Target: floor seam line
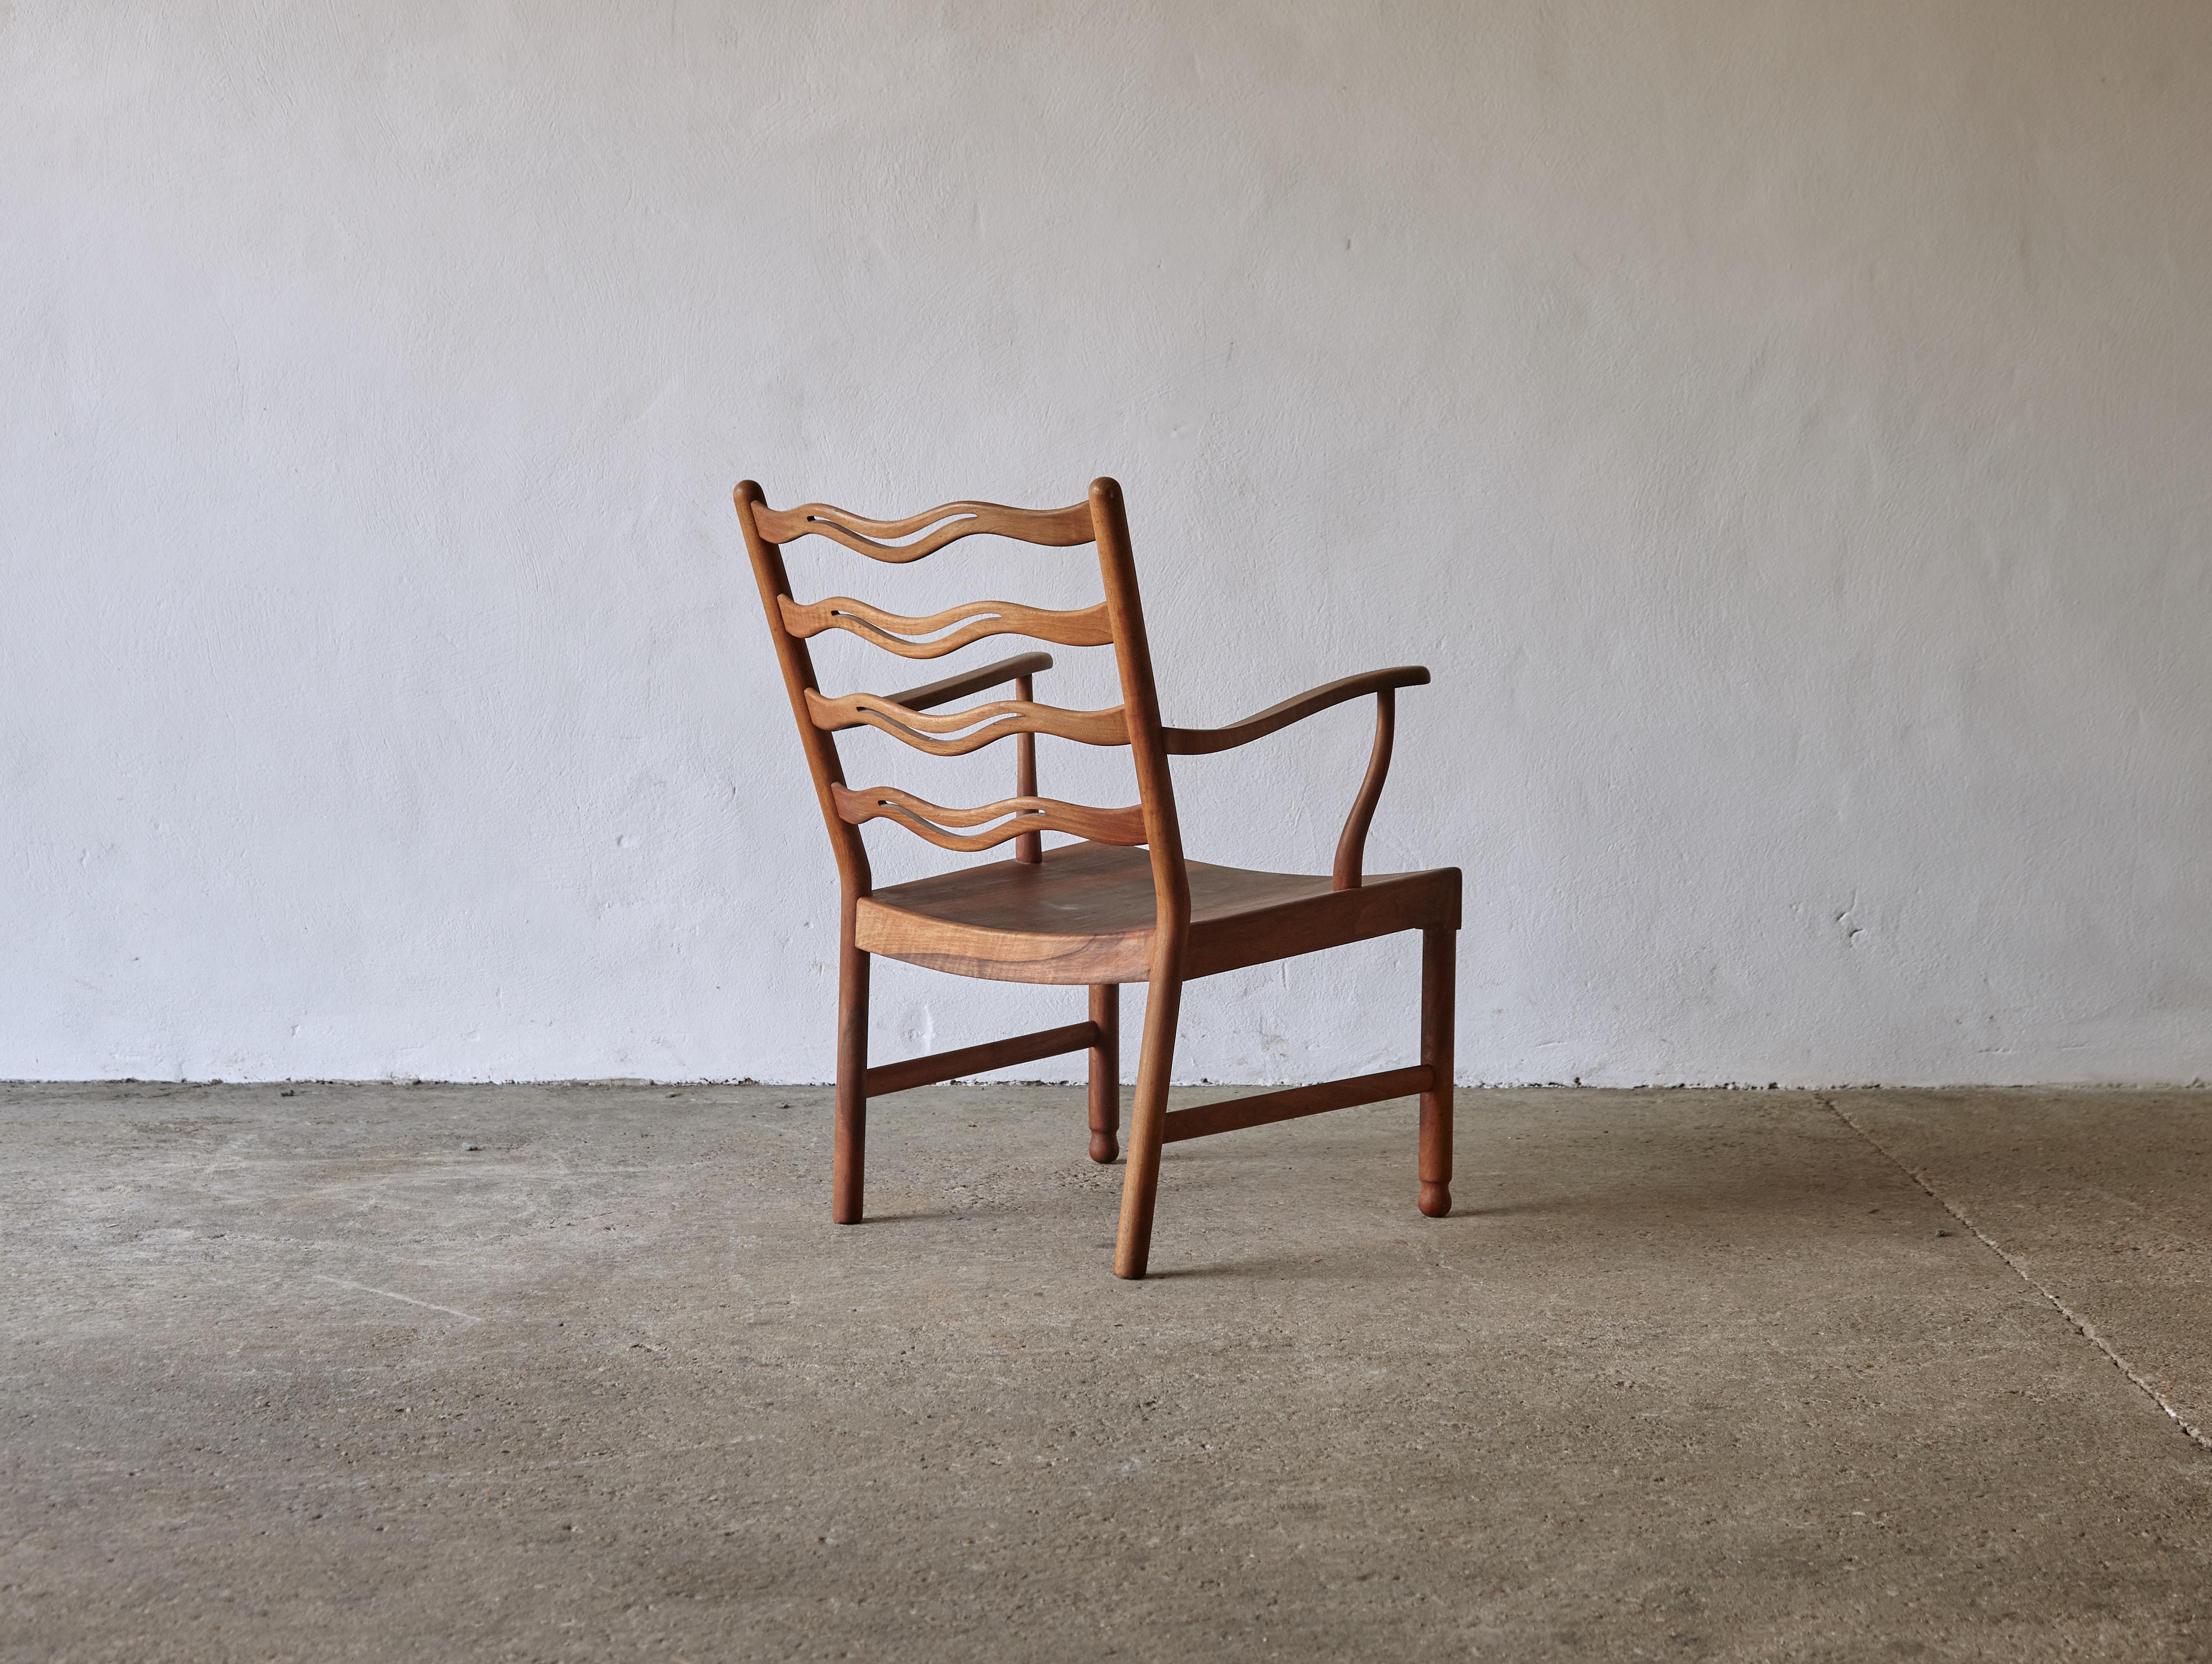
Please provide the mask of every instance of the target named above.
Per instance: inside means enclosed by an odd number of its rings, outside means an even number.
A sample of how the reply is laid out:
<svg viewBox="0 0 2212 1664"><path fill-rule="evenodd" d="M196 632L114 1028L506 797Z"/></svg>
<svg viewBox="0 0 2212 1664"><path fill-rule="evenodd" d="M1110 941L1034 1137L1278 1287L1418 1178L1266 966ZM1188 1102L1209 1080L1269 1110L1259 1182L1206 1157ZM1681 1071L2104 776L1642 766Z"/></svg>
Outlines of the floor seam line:
<svg viewBox="0 0 2212 1664"><path fill-rule="evenodd" d="M2100 1334L2090 1320L2072 1309L2057 1293L2032 1274L2024 1263L1984 1231L1961 1207L1937 1191L1919 1172L1908 1166L1832 1098L1817 1093L1814 1099L1938 1205L2050 1304L2081 1336L2164 1412L2189 1440L2207 1451L2212 1451L2212 1436L2191 1423L2179 1408Z"/></svg>

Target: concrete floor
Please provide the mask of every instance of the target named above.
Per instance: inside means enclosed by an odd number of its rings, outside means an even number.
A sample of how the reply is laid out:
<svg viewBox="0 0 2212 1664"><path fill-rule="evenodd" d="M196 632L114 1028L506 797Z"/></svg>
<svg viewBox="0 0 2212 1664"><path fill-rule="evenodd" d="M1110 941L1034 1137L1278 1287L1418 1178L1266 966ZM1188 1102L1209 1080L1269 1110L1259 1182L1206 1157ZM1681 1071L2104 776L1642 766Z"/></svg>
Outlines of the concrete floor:
<svg viewBox="0 0 2212 1664"><path fill-rule="evenodd" d="M2 1088L0 1655L11 1660L807 1658L2164 1659L2212 1657L2212 1096L2113 1093L1462 1093L1456 1215L1432 1223L1414 1213L1410 1103L1170 1147L1151 1282L1108 1274L1119 1171L1087 1163L1079 1093L1055 1089L938 1088L876 1106L870 1224L826 1223L827 1094L792 1089L73 1086Z"/></svg>

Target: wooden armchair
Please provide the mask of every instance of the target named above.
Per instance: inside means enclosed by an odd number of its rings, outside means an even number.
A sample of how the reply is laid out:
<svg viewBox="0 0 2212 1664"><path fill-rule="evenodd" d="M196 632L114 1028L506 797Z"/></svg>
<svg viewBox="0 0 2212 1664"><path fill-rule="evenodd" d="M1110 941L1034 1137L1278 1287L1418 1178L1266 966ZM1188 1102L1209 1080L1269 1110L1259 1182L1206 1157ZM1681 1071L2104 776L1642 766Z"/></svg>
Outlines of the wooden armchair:
<svg viewBox="0 0 2212 1664"><path fill-rule="evenodd" d="M1119 984L1148 984L1114 1269L1125 1278L1146 1274L1163 1144L1419 1093L1419 1209L1437 1218L1450 1210L1454 979L1462 876L1456 869L1376 876L1362 873L1363 846L1392 753L1395 689L1428 683L1425 668L1402 666L1330 683L1224 728L1195 731L1162 725L1120 487L1102 477L1082 504L1046 512L960 501L898 520L872 521L823 504L775 511L751 480L735 488L736 506L842 879L840 1010L832 1184L833 1219L860 1221L868 1098L1076 1050L1088 1050L1091 1158L1112 1161L1119 1119ZM1181 989L1187 980L1407 930L1424 932L1419 1063L1408 1067L1166 1112ZM1210 866L1184 859L1168 759L1240 747L1341 702L1370 694L1378 701L1374 750L1326 878ZM803 604L792 596L780 545L805 534L822 535L876 561L908 563L979 532L1053 547L1096 544L1105 597L1080 610L1048 610L988 600L920 617L894 615L842 595ZM866 1056L870 956L878 954L970 977L1089 987L1088 1021L872 1068ZM1117 707L1082 712L1032 701L1033 677L1054 664L1048 653L1032 652L894 695L822 694L806 641L834 628L907 659L935 659L988 636L1012 634L1066 646L1112 646L1123 697ZM1011 736L1017 741L1017 795L975 809L941 807L891 786L848 787L833 735L864 725L939 756L963 754ZM1100 809L1037 795L1036 734L1132 750L1140 803ZM1012 840L1014 858L876 890L860 827L884 819L950 851L978 852ZM937 715L937 707L1012 682L1015 695ZM1045 850L1043 832L1072 835L1084 841Z"/></svg>

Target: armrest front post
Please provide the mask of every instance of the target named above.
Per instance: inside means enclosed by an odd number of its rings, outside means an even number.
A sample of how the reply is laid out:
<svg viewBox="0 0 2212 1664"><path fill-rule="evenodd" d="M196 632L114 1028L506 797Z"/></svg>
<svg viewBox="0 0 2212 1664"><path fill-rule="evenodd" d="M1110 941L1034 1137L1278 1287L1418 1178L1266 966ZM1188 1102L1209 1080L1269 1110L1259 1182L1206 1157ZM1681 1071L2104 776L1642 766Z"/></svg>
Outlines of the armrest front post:
<svg viewBox="0 0 2212 1664"><path fill-rule="evenodd" d="M1364 841L1387 775L1393 747L1395 726L1395 689L1385 686L1376 691L1376 726L1369 768L1340 835L1333 867L1333 888L1340 890L1361 887Z"/></svg>
<svg viewBox="0 0 2212 1664"><path fill-rule="evenodd" d="M1163 727L1164 750L1170 756L1208 755L1243 745L1336 705L1372 693L1377 699L1376 731L1369 768L1341 834L1334 862L1333 887L1337 890L1361 888L1364 846L1372 816L1387 776L1395 731L1395 691L1398 687L1425 685L1431 679L1426 667L1409 665L1342 678L1284 701L1235 725L1206 730Z"/></svg>
<svg viewBox="0 0 2212 1664"><path fill-rule="evenodd" d="M1035 797L1037 793L1036 734L1025 732L1017 735L1017 796ZM1042 863L1042 834L1033 831L1018 833L1014 840L1014 858L1017 862L1033 865ZM1032 700L1032 678L1024 673L1015 679L1016 699L1025 702Z"/></svg>

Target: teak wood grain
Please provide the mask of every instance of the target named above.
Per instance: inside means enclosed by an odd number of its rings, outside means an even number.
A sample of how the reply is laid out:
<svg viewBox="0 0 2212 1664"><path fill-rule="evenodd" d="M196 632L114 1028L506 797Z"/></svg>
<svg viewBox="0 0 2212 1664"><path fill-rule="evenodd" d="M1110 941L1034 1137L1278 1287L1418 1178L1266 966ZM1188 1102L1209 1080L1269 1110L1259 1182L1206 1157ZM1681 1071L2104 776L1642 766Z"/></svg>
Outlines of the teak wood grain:
<svg viewBox="0 0 2212 1664"><path fill-rule="evenodd" d="M862 1218L867 1098L1080 1049L1088 1054L1090 1156L1114 1161L1121 1129L1120 984L1146 984L1114 1268L1123 1278L1145 1275L1164 1144L1391 1098L1419 1096L1418 1207L1434 1218L1449 1212L1455 962L1462 878L1455 868L1379 875L1364 872L1365 841L1392 761L1397 689L1428 683L1425 668L1403 665L1331 682L1217 729L1164 725L1121 494L1114 480L1098 479L1083 503L1045 511L965 501L889 520L821 504L771 510L750 480L736 488L736 507L840 879L839 1006L831 1217L847 1224ZM1418 1065L1167 1112L1176 1023L1185 981L1404 931L1423 933ZM1352 698L1376 700L1370 761L1346 817L1330 875L1307 876L1212 865L1185 859L1169 758L1210 755L1255 742ZM1052 548L1095 545L1103 594L1096 605L1067 610L982 600L909 616L843 595L804 602L793 596L781 544L817 535L878 562L908 564L980 533ZM872 1067L867 1058L869 964L878 954L976 979L1086 986L1090 1015L1079 1023ZM1119 705L1084 712L1036 701L1034 678L1054 667L1048 653L1020 653L892 695L822 692L806 643L837 629L905 659L939 658L992 635L1018 635L1061 646L1110 647L1121 695ZM865 726L934 756L967 754L1009 738L1016 741L1014 794L977 807L944 807L897 786L850 787L834 736ZM1126 808L1095 807L1039 794L1037 736L1129 750L1139 802ZM976 853L1012 840L1015 857L877 890L860 827L880 819L954 852ZM1012 683L1014 695L946 713L939 708ZM1082 840L1047 848L1046 833Z"/></svg>
<svg viewBox="0 0 2212 1664"><path fill-rule="evenodd" d="M1102 1042L1101 1032L1094 1021L1056 1028L872 1068L866 1072L865 1090L867 1096L882 1096L1079 1050L1093 1049Z"/></svg>
<svg viewBox="0 0 2212 1664"><path fill-rule="evenodd" d="M810 690L805 700L811 720L825 732L834 732L865 725L890 734L919 750L938 756L963 755L1017 733L1044 733L1096 746L1113 746L1128 743L1126 714L1120 706L1077 711L1019 700L994 701L937 716L920 712L883 695L859 692L830 700Z"/></svg>
<svg viewBox="0 0 2212 1664"><path fill-rule="evenodd" d="M1055 831L1111 844L1133 845L1141 842L1145 834L1139 808L1108 810L1032 796L1020 796L973 808L953 809L931 804L898 788L879 786L860 791L834 785L831 790L840 819L856 825L878 818L893 820L942 847L962 852L979 852L1010 839L1036 839L1043 831ZM1004 823L980 833L964 835L944 831L945 826L979 826L1004 817ZM1016 857L1026 865L1042 862L1042 847L1034 859L1025 851Z"/></svg>
<svg viewBox="0 0 2212 1664"><path fill-rule="evenodd" d="M1403 1096L1428 1090L1435 1078L1431 1067L1422 1065L1211 1103L1170 1113L1165 1117L1164 1141L1170 1142L1217 1134Z"/></svg>
<svg viewBox="0 0 2212 1664"><path fill-rule="evenodd" d="M1018 634L1066 646L1103 646L1110 641L1110 628L1103 604L1077 610L1053 610L994 601L965 604L931 615L911 616L888 612L848 597L836 597L803 605L783 598L778 609L786 628L800 639L809 639L826 629L839 629L900 656L913 659L939 658L979 640L1006 634Z"/></svg>
<svg viewBox="0 0 2212 1664"><path fill-rule="evenodd" d="M1046 850L1041 865L1015 871L1012 862L969 868L878 890L859 903L859 942L867 951L956 974L989 980L1062 984L1145 981L1152 958L1157 917L1148 859L1141 851L1088 842ZM1191 902L1182 976L1188 981L1409 929L1457 928L1459 890L1452 871L1367 876L1358 890L1337 890L1330 878L1280 874L1188 862Z"/></svg>
<svg viewBox="0 0 2212 1664"><path fill-rule="evenodd" d="M1093 519L1084 504L1057 510L1030 510L974 501L951 503L894 520L871 519L826 504L810 504L783 511L770 509L758 499L757 486L753 525L762 537L780 544L811 532L824 535L871 557L896 563L915 561L967 536L987 532L1047 546L1072 546L1094 541Z"/></svg>

